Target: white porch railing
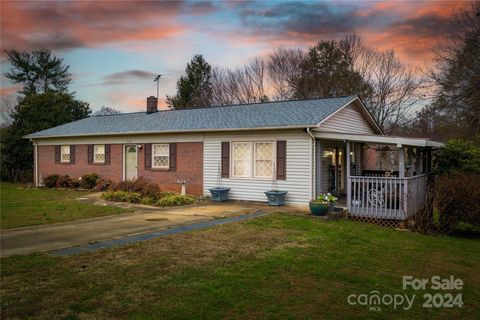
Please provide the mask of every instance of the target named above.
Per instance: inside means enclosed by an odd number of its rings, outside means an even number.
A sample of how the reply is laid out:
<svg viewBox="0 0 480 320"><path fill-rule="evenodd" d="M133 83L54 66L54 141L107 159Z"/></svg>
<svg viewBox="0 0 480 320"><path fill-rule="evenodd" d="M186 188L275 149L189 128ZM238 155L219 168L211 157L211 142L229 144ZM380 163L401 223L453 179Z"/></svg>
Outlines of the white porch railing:
<svg viewBox="0 0 480 320"><path fill-rule="evenodd" d="M413 215L421 208L426 198L426 175L419 175L419 176L400 178L396 177L378 177L352 176L348 177L349 188L347 196L347 204L349 212L352 216L366 217L388 219L404 220Z"/></svg>

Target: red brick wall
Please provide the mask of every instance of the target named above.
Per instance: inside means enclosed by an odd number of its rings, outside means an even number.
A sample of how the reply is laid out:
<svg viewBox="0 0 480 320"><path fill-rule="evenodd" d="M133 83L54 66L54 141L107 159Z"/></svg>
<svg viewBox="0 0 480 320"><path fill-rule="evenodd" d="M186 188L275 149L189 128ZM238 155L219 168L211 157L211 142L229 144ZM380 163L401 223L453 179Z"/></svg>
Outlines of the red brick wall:
<svg viewBox="0 0 480 320"><path fill-rule="evenodd" d="M138 158L138 176L141 176L151 181L157 182L163 189L169 191L180 192L181 186L177 181L182 180L186 180L186 190L187 194L202 195L203 191L203 143L199 142L184 142L180 143L177 143L177 156L176 171L170 171L155 169L146 170L144 163L144 147L139 151Z"/></svg>
<svg viewBox="0 0 480 320"><path fill-rule="evenodd" d="M201 195L203 191L203 143L199 142L177 143L177 167L176 171L152 170L145 170L144 161L144 146L138 151L138 177L143 177L150 181L155 182L164 190L169 191L180 192L181 187L177 180L187 180L186 189L188 194ZM123 176L123 145L119 144L111 144L111 165L93 164L88 164L88 145L76 145L75 150L75 164L61 164L55 163L55 146L51 145L47 146L38 146L38 174L44 177L54 174L65 175L76 178L88 173L96 173L102 178L109 179L117 182L122 180Z"/></svg>
<svg viewBox="0 0 480 320"><path fill-rule="evenodd" d="M120 181L123 176L123 162L122 145L111 145L111 165L95 164L88 164L88 145L75 145L75 164L55 163L55 146L51 145L46 146L42 146L38 146L38 174L45 178L46 176L54 174L63 175L68 175L71 177L76 178L89 173L97 173L102 178L109 179L113 181Z"/></svg>

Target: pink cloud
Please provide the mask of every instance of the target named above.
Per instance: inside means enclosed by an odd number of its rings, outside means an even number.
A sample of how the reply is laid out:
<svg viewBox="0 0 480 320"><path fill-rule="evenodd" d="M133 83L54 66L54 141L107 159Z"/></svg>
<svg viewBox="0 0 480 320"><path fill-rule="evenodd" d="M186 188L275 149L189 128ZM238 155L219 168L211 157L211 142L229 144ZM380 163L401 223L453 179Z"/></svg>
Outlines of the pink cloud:
<svg viewBox="0 0 480 320"><path fill-rule="evenodd" d="M4 87L0 87L0 97L5 97L10 96L16 93L17 91L21 89L21 86L17 85L13 85L15 86Z"/></svg>
<svg viewBox="0 0 480 320"><path fill-rule="evenodd" d="M28 50L40 47L46 47L54 49L65 49L79 47L89 47L118 42L160 39L176 36L186 30L186 26L175 20L183 5L182 2L147 2L101 1L93 3L85 1L65 2L19 2L13 1L2 3L1 25L2 29L2 48L7 49L13 49Z"/></svg>

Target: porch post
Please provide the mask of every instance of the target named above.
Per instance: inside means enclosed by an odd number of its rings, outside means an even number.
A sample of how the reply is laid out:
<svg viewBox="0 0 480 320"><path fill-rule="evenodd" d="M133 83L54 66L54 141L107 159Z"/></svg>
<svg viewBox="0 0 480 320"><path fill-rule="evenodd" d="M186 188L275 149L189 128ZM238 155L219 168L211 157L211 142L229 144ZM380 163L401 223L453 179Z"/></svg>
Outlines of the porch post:
<svg viewBox="0 0 480 320"><path fill-rule="evenodd" d="M432 171L432 152L431 148L427 148L426 151L427 155L426 159L426 172L429 173Z"/></svg>
<svg viewBox="0 0 480 320"><path fill-rule="evenodd" d="M408 215L408 180L406 179L401 179L400 182L400 192L402 193L402 197L400 198L403 203L403 212L404 218L405 220ZM403 145L397 145L398 148L399 146L399 178L405 178L405 154Z"/></svg>
<svg viewBox="0 0 480 320"><path fill-rule="evenodd" d="M404 178L405 176L405 165L404 160L405 162L404 155L404 149L402 145L397 145L398 148L399 146L399 165L398 163L399 169L399 176L400 178Z"/></svg>
<svg viewBox="0 0 480 320"><path fill-rule="evenodd" d="M350 210L351 206L351 177L350 179L351 173L351 154L350 156L351 149L351 145L349 141L347 141L346 144L346 172L347 180L346 178L347 184L347 210L351 211Z"/></svg>

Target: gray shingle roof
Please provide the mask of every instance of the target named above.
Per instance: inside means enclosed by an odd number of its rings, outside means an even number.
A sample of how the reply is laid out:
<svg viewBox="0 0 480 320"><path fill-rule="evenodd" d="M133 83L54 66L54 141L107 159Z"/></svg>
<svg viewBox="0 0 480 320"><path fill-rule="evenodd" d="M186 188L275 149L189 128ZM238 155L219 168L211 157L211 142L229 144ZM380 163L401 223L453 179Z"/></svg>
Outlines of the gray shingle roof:
<svg viewBox="0 0 480 320"><path fill-rule="evenodd" d="M102 116L94 116L58 126L28 135L27 138L98 135L139 133L198 131L266 128L275 127L281 128L305 126L314 126L331 114L355 98L355 96L294 101L283 101L196 109L160 111L149 115L144 112Z"/></svg>

